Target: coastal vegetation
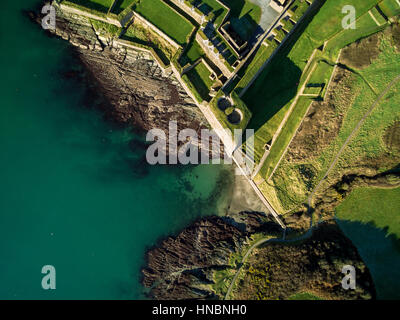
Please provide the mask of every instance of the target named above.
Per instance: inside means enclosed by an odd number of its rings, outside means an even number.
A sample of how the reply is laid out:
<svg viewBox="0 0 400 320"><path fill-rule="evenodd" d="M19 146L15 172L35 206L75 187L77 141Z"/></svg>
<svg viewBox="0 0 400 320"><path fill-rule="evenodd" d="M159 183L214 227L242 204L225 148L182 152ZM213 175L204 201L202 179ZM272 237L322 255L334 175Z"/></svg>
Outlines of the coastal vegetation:
<svg viewBox="0 0 400 320"><path fill-rule="evenodd" d="M385 131L397 122L400 117L395 101L400 98L399 93L400 83L395 83L381 99L377 101L378 97L396 77L396 70L400 69L399 51L393 45L393 31L395 27L390 27L385 32L364 40L357 45L344 49L342 53L342 63L347 62L352 68L363 63L361 59L366 58L367 64L357 68L357 73L349 74L347 80L329 94L330 100L334 103L336 118L343 119L340 124L340 130L334 122L325 122L324 124L329 132L329 126L335 126L335 132L329 144L304 158L299 161L284 159L277 168L272 178L273 184L277 189L281 203L286 210L290 210L303 203L315 186L325 174L333 160L359 122L363 121L357 133L342 152L334 169L335 177L351 167L359 167L361 163L366 163L374 161L374 171L378 173L389 170L397 164L396 159L400 154L396 149L389 149L382 141ZM293 144L288 150L289 154L299 147L306 148L308 143L315 143L315 141L298 140L294 139ZM310 179L304 179L304 174L300 171L300 165L310 167L312 173ZM372 112L367 111L377 102ZM357 55L352 54L353 50L359 50ZM271 168L261 169L268 170L265 175L270 173ZM375 59L370 63L370 58ZM334 177L328 177L328 181Z"/></svg>
<svg viewBox="0 0 400 320"><path fill-rule="evenodd" d="M325 223L318 227L309 239L292 243L285 243L284 241L268 242L256 248L243 265L242 276L237 279L237 284L232 293L231 299L246 300L312 300L331 299L335 300L342 299L371 299L376 295L373 287L370 274L357 253L356 249L334 223ZM347 264L356 266L358 285L356 290L343 290L341 283L342 278L341 267Z"/></svg>

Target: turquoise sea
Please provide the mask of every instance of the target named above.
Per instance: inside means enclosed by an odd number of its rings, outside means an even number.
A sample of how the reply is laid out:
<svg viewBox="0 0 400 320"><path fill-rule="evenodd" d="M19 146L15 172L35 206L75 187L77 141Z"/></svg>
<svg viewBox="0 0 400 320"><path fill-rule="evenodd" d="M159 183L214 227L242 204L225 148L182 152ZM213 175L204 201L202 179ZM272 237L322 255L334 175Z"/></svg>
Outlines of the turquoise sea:
<svg viewBox="0 0 400 320"><path fill-rule="evenodd" d="M2 45L1 71L0 136L0 299L137 299L143 297L143 289L140 284L140 269L144 263L145 251L163 237L175 233L201 215L218 213L227 203L230 191L224 185L232 178L230 168L214 165L193 167L161 166L150 167L143 159L145 151L142 147L143 137L104 121L102 114L90 107L90 102L85 100L85 86L74 78L63 76L70 71L81 72L68 44L61 40L49 37L21 13L23 9L33 9L40 1L36 0L3 1L0 22L0 38ZM44 265L53 265L56 269L56 290L46 290L41 287L42 276L41 270Z"/></svg>

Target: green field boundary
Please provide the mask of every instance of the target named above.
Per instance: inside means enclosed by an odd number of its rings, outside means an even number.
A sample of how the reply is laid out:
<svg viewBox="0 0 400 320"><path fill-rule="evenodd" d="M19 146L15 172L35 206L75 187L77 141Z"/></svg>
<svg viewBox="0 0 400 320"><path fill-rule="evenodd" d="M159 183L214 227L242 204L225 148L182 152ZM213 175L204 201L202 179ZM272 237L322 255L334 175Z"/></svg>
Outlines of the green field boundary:
<svg viewBox="0 0 400 320"><path fill-rule="evenodd" d="M314 100L312 98L304 96L300 96L284 127L272 146L271 147L270 153L261 169L260 170L260 174L265 177L267 177L267 181L271 179L274 172L274 170L284 155L285 151L293 139L305 116L310 106Z"/></svg>

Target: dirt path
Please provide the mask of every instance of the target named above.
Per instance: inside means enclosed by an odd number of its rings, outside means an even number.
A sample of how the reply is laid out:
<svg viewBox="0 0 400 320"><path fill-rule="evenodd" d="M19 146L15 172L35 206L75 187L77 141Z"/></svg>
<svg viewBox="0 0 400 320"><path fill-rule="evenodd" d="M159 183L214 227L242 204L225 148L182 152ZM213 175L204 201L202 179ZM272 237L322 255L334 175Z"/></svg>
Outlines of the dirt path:
<svg viewBox="0 0 400 320"><path fill-rule="evenodd" d="M309 199L312 198L315 193L322 183L326 178L337 163L344 150L355 135L364 123L365 121L372 112L380 102L382 99L395 84L400 81L400 74L394 79L393 79L377 98L366 113L364 115L350 134L333 160L330 166L321 180L318 184L314 189L313 193L310 195Z"/></svg>

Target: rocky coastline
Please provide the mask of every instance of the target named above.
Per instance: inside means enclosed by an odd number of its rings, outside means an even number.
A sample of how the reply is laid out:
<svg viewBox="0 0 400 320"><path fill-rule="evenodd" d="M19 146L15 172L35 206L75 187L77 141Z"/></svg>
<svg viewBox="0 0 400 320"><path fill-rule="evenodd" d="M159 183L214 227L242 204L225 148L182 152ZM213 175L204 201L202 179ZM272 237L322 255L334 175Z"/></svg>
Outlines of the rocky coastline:
<svg viewBox="0 0 400 320"><path fill-rule="evenodd" d="M89 19L57 10L57 28L49 34L65 39L74 46L74 51L87 72L87 81L90 85L91 99L98 99L102 101L99 105L108 120L145 132L156 127L168 133L169 121L177 121L178 131L185 128L193 129L200 135L201 130L209 127L204 116L179 83L172 72L164 73L154 60L142 53L115 46L112 39L104 39L97 34ZM269 236L278 238L282 237L282 230L268 213L244 212L223 217L212 216L200 219L180 232L177 236L164 239L154 247L149 249L146 255L146 264L142 271L142 283L148 290L148 297L155 299L222 299L223 295L215 288L215 274L229 270L234 272L241 264L232 264L232 256L248 248L250 239L255 235ZM369 297L374 296L374 291L368 269L363 265L355 247L350 246L349 260L355 259L362 270L367 284L361 295L367 291ZM40 24L42 16L35 10L27 13L34 22ZM313 248L309 246L305 250L312 252ZM245 296L249 299L256 298L252 296Z"/></svg>
<svg viewBox="0 0 400 320"><path fill-rule="evenodd" d="M211 286L214 282L213 276L214 272L231 268L230 263L231 255L245 248L250 237L257 233L264 232L278 236L282 236L282 228L274 222L273 217L265 214L252 212L243 212L232 216L224 217L212 216L198 220L183 230L175 237L169 237L163 240L153 248L148 251L146 267L142 271L143 276L142 281L143 285L149 289L148 296L153 299L219 299L223 298L215 293Z"/></svg>
<svg viewBox="0 0 400 320"><path fill-rule="evenodd" d="M145 53L122 47L116 44L113 37L105 37L96 31L89 18L66 12L56 6L56 29L45 31L51 36L55 36L66 40L73 46L73 50L86 71L87 83L91 88L92 99L99 99L104 102L99 105L107 119L120 124L129 126L137 131L146 132L152 129L160 129L165 132L167 149L165 151L168 155L168 133L170 121L176 121L178 132L183 129L194 129L199 137L202 129L211 128L203 114L178 81L172 71L164 72L153 58ZM43 17L39 9L26 12L30 19L39 26ZM212 146L198 144L199 149L203 152L211 152ZM223 146L220 142L220 150L223 150ZM178 142L178 147L184 143Z"/></svg>

